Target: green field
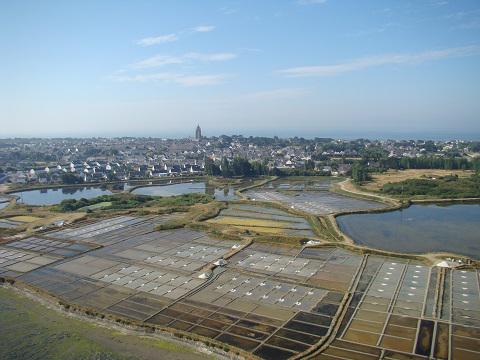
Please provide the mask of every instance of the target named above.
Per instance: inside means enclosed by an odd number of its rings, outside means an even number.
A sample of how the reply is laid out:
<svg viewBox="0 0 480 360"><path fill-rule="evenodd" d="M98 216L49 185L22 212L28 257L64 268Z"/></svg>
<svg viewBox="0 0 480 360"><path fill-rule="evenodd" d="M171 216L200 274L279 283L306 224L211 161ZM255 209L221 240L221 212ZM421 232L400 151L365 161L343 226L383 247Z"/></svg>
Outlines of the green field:
<svg viewBox="0 0 480 360"><path fill-rule="evenodd" d="M78 209L79 211L94 210L109 207L112 205L112 202L108 201L106 202L102 202L87 206Z"/></svg>
<svg viewBox="0 0 480 360"><path fill-rule="evenodd" d="M28 359L48 360L53 359L111 360L136 359L164 359L168 360L181 359L191 360L208 358L208 356L196 352L192 349L174 342L124 334L83 321L74 319L50 309L23 296L8 288L0 287L0 359L5 360Z"/></svg>

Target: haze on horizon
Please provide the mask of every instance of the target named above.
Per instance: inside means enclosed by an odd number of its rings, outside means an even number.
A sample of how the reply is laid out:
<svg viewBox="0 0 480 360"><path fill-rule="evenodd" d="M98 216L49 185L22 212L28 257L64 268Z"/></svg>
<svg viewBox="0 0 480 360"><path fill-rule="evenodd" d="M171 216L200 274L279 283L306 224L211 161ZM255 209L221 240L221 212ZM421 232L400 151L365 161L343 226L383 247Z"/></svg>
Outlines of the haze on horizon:
<svg viewBox="0 0 480 360"><path fill-rule="evenodd" d="M79 1L75 2L19 0L0 3L0 100L1 138L13 136L190 136L198 122L206 135L233 134L295 136L390 136L403 134L442 137L454 136L480 137L480 3L476 0L375 1L301 0L189 1Z"/></svg>

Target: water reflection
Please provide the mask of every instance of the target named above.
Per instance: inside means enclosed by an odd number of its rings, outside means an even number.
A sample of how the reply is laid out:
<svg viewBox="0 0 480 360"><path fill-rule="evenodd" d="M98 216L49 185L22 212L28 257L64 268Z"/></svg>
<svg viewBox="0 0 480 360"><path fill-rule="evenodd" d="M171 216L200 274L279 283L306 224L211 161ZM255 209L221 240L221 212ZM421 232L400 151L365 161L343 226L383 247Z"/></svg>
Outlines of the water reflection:
<svg viewBox="0 0 480 360"><path fill-rule="evenodd" d="M202 193L207 194L221 201L231 200L236 198L234 186L226 185L222 187L217 187L211 183L207 182L189 182L187 183L181 183L140 187L132 191L133 194L157 196L176 196L191 193Z"/></svg>
<svg viewBox="0 0 480 360"><path fill-rule="evenodd" d="M370 247L383 249L396 252L413 253L438 252L443 251L461 254L480 259L480 204L432 205L413 205L406 209L376 214L358 214L341 216L337 218L340 229L348 235L356 242Z"/></svg>
<svg viewBox="0 0 480 360"><path fill-rule="evenodd" d="M113 193L105 186L86 186L82 187L71 187L57 188L33 190L24 191L13 193L11 194L18 197L17 202L29 205L50 205L57 204L66 199L77 199L84 198L88 199L103 195L109 195Z"/></svg>

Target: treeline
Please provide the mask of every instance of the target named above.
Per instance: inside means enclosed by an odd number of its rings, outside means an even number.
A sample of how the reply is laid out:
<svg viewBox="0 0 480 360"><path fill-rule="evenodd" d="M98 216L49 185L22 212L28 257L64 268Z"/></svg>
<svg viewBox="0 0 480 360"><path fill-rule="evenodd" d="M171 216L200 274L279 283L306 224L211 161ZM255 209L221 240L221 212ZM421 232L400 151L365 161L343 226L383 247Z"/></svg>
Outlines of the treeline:
<svg viewBox="0 0 480 360"><path fill-rule="evenodd" d="M480 152L480 141L476 141L469 144L469 150L475 152Z"/></svg>
<svg viewBox="0 0 480 360"><path fill-rule="evenodd" d="M65 173L61 175L62 182L65 184L82 184L84 179L83 178L72 173Z"/></svg>
<svg viewBox="0 0 480 360"><path fill-rule="evenodd" d="M226 178L233 177L254 177L267 175L270 176L317 176L322 174L315 170L315 162L312 160L307 160L302 168L276 168L270 169L265 162L251 161L241 157L236 157L231 161L225 158L224 157L219 165L215 164L213 160L208 157L205 161L205 173L210 176L222 176Z"/></svg>
<svg viewBox="0 0 480 360"><path fill-rule="evenodd" d="M410 169L433 169L456 170L473 170L480 173L480 157L469 161L467 158L453 158L431 157L423 156L425 157L411 158L381 158L372 163L373 159L371 157L362 159L362 161L353 162L351 173L352 179L357 183L361 183L371 179L370 173L375 172L382 172L391 169L401 170Z"/></svg>
<svg viewBox="0 0 480 360"><path fill-rule="evenodd" d="M211 176L236 177L254 177L264 175L269 175L269 170L266 164L255 161L251 162L244 158L239 157L235 157L231 162L227 158L223 158L220 165L215 164L213 160L209 158L206 159L205 164L205 173Z"/></svg>
<svg viewBox="0 0 480 360"><path fill-rule="evenodd" d="M466 158L454 158L432 157L423 156L425 157L409 158L385 158L379 160L380 167L387 169L434 169L457 170L480 170L480 159L475 159L470 161Z"/></svg>
<svg viewBox="0 0 480 360"><path fill-rule="evenodd" d="M324 173L323 173L310 169L306 169L305 167L303 168L281 169L276 168L271 171L269 175L278 176L282 177L283 176L316 176L329 175Z"/></svg>

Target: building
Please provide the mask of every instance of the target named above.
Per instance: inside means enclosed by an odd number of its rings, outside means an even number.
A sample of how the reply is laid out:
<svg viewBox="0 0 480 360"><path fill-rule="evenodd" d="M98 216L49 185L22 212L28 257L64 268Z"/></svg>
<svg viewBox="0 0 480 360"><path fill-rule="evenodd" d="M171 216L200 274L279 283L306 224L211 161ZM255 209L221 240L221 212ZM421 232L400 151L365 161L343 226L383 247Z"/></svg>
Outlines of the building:
<svg viewBox="0 0 480 360"><path fill-rule="evenodd" d="M201 129L199 125L198 124L195 132L195 139L197 140L201 140L202 136Z"/></svg>

